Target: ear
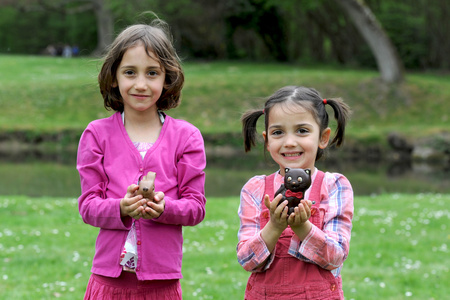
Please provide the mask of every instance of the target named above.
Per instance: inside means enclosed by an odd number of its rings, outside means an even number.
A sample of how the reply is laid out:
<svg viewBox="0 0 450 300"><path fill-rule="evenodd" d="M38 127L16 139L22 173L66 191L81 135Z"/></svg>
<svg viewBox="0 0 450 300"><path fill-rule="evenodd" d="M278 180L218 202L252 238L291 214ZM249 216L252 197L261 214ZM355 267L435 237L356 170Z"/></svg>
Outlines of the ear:
<svg viewBox="0 0 450 300"><path fill-rule="evenodd" d="M305 174L306 172L309 176L311 171L309 170L311 169L305 169Z"/></svg>
<svg viewBox="0 0 450 300"><path fill-rule="evenodd" d="M285 173L289 172L290 170L290 168L286 167L285 169Z"/></svg>
<svg viewBox="0 0 450 300"><path fill-rule="evenodd" d="M264 141L266 145L267 148L268 146L268 142L265 141L267 141L266 138L267 136L266 131L263 131L262 134Z"/></svg>
<svg viewBox="0 0 450 300"><path fill-rule="evenodd" d="M111 86L114 88L117 88L118 86L117 80L114 80Z"/></svg>
<svg viewBox="0 0 450 300"><path fill-rule="evenodd" d="M326 128L322 133L319 142L319 148L321 149L325 149L328 145L331 133L331 129L330 128Z"/></svg>

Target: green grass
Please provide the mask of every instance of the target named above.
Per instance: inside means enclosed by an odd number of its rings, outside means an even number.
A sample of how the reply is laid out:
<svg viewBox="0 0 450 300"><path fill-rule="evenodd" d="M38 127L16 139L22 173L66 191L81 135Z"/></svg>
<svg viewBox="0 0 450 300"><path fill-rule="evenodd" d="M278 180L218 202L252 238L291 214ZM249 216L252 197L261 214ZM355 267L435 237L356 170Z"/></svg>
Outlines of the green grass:
<svg viewBox="0 0 450 300"><path fill-rule="evenodd" d="M169 113L174 117L187 119L199 128L203 133L240 132L241 128L239 120L241 113L251 107L262 107L263 99L284 85L301 85L314 87L320 91L324 97L342 96L354 110L353 118L348 129L348 135L374 142L384 140L387 133L393 131L400 132L413 137L424 136L448 129L450 89L450 75L407 74L405 83L397 88L381 85L377 71L367 70L353 70L348 68L314 67L303 67L299 65L269 64L258 64L233 62L196 63L186 62L184 66L186 77L182 105ZM65 129L83 130L90 120L110 115L103 106L96 79L101 62L90 58L74 58L70 59L46 57L0 55L0 104L3 110L0 122L0 130L27 129L37 131L51 131Z"/></svg>
<svg viewBox="0 0 450 300"><path fill-rule="evenodd" d="M448 207L450 194L393 194L373 197L356 197L354 224L349 257L345 263L342 274L346 299L396 299L445 299L450 292L448 284L450 260L448 245L450 236L448 227L450 215ZM0 217L2 224L0 231L0 288L2 297L6 299L81 299L89 277L97 229L83 223L78 213L75 199L59 198L30 198L19 196L0 196ZM206 219L196 227L184 227L183 291L184 299L242 299L249 273L245 272L237 263L235 249L237 241L236 235L239 224L237 216L238 198L208 198Z"/></svg>

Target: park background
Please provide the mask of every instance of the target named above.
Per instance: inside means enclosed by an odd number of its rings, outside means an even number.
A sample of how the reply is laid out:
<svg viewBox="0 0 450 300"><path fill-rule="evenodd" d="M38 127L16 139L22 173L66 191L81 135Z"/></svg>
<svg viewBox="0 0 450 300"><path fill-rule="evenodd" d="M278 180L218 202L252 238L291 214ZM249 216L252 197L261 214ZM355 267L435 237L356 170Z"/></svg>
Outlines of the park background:
<svg viewBox="0 0 450 300"><path fill-rule="evenodd" d="M77 143L82 131L91 120L110 115L103 107L96 80L104 48L124 26L140 21L147 22L152 18L146 11L153 11L171 26L176 47L183 60L186 78L182 104L168 114L190 121L203 132L207 149L207 218L198 226L185 229L185 252L182 283L185 299L242 299L248 274L237 264L235 253L240 188L252 175L273 173L275 166L264 158L262 146L248 154L243 153L239 117L248 107L262 107L263 99L283 85L301 85L315 87L326 97L342 96L352 107L354 112L343 149L333 149L319 166L323 170L345 173L355 189L355 217L350 253L343 270L344 291L347 299L444 299L448 294L448 204L450 200L449 160L450 150L449 108L450 92L450 3L444 0L422 1L298 1L244 0L217 1L195 0L148 1L93 0L65 1L1 0L0 5L0 102L2 106L0 131L0 295L8 299L80 299L87 282L97 229L84 225L77 212L76 199L80 191L75 161ZM365 26L355 20L355 11L378 30L374 35L387 37L375 45L360 29ZM378 44L385 44L390 51L384 59Z"/></svg>

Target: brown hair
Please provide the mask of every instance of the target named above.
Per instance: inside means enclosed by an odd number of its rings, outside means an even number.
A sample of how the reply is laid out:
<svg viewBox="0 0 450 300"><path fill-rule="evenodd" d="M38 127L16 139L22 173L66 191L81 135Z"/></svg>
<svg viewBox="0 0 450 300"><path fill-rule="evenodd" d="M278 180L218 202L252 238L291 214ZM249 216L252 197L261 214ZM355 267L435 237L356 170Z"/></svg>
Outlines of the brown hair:
<svg viewBox="0 0 450 300"><path fill-rule="evenodd" d="M265 131L268 132L268 121L271 108L278 104L290 102L301 106L307 110L312 114L319 125L321 134L328 127L329 121L328 113L325 108L325 104L329 104L334 109L334 116L337 122L337 128L333 139L331 145L341 146L344 140L345 127L351 112L349 106L340 98L328 98L324 101L319 92L312 88L301 87L297 86L286 86L277 91L267 99L263 109L257 109L248 111L243 115L241 119L243 126L244 146L246 152L250 151L252 146L255 146L256 136L256 125L258 120L261 115L265 114ZM316 157L316 161L323 156L324 150L319 148ZM267 145L267 135L265 142Z"/></svg>
<svg viewBox="0 0 450 300"><path fill-rule="evenodd" d="M112 109L116 111L123 112L124 108L123 101L118 87L112 87L116 80L116 73L125 52L129 49L141 43L145 48L147 54L154 53L158 59L165 72L165 84L161 95L156 104L158 109L163 110L168 110L179 105L181 98L181 92L184 82L184 75L179 57L174 48L172 42L172 37L169 30L168 24L159 19L155 19L149 25L143 24L132 25L123 30L116 38L110 46L106 55L100 72L98 76L100 91L104 99L104 105L106 109Z"/></svg>

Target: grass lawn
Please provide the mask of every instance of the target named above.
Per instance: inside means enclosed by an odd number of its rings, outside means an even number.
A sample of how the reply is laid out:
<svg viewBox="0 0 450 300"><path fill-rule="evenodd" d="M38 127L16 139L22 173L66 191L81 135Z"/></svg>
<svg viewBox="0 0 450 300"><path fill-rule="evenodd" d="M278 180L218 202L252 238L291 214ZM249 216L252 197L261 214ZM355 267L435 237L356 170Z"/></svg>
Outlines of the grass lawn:
<svg viewBox="0 0 450 300"><path fill-rule="evenodd" d="M395 87L381 84L376 71L323 67L304 67L297 65L240 63L234 62L196 63L188 62L184 64L186 78L182 104L169 113L172 117L185 119L195 125L205 134L238 133L242 129L239 120L241 113L251 107L262 107L265 98L284 85L301 85L315 87L325 97L342 96L355 111L346 133L355 142L386 143L387 134L394 131L413 139L420 137L438 137L441 132L447 131L450 113L450 76L429 73L407 74L404 84ZM355 200L355 217L350 253L342 272L346 299L445 299L450 293L449 282L449 210L450 194L418 194L416 189L411 189L408 194L384 194L372 197L358 196ZM35 198L20 196L0 196L0 294L2 299L81 299L89 277L97 229L83 223L78 213L76 199L41 197ZM90 58L67 59L48 57L0 55L0 103L2 110L0 121L0 132L22 130L33 136L43 132L56 132L67 129L81 132L90 121L110 115L104 108L96 80L101 62ZM248 275L238 264L235 251L239 222L237 217L238 197L225 198L208 198L206 220L197 226L184 228L185 237L182 286L185 299L242 299ZM2 170L2 184L16 188L17 184L10 175L14 172L32 177L34 173L6 163ZM388 185L404 184L391 179L389 183L383 182L379 185L389 191ZM46 170L45 164L36 166L38 177ZM410 182L423 182L418 174ZM356 174L357 180L372 180ZM42 185L39 180L31 180L34 184ZM21 187L17 187L17 194L21 194ZM229 177L237 180L233 172ZM63 173L72 172L62 168Z"/></svg>
<svg viewBox="0 0 450 300"><path fill-rule="evenodd" d="M388 194L375 197L356 197L354 224L349 257L345 263L342 274L346 299L445 299L450 293L448 284L450 260L448 244L450 238L448 225L450 216L448 206L450 195L432 194ZM81 299L89 277L97 229L83 223L78 213L76 200L63 198L29 198L21 196L0 196L0 217L2 224L0 231L0 290L3 299ZM242 299L248 275L237 263L235 249L237 240L236 235L239 224L237 216L239 201L236 197L228 198L209 198L207 204L207 217L200 225L183 229L185 235L182 286L185 299Z"/></svg>

